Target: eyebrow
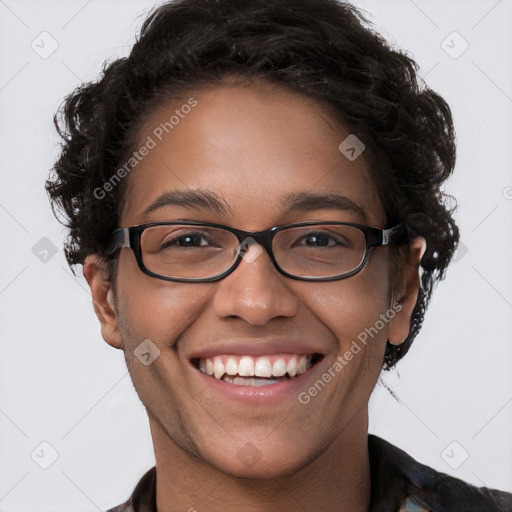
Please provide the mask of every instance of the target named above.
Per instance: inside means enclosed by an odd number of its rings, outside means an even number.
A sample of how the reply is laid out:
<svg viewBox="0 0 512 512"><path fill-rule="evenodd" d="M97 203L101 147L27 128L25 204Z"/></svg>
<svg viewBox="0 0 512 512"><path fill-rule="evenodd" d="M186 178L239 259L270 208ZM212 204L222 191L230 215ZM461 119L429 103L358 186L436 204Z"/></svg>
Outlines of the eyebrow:
<svg viewBox="0 0 512 512"><path fill-rule="evenodd" d="M200 189L192 190L176 190L167 192L158 197L149 207L144 210L143 215L145 218L152 212L166 206L179 206L191 209L199 209L207 211L213 211L221 215L229 215L232 211L228 203L219 195L210 190ZM302 192L289 194L281 201L281 205L289 212L295 211L334 210L353 212L367 220L368 216L364 209L347 196L333 193L319 193Z"/></svg>
<svg viewBox="0 0 512 512"><path fill-rule="evenodd" d="M193 208L205 210L214 211L219 214L227 215L231 212L231 208L223 198L217 194L211 191L202 189L195 189L193 190L178 190L167 192L158 197L149 207L144 210L143 215L145 218L152 212L166 206L180 206L188 208Z"/></svg>
<svg viewBox="0 0 512 512"><path fill-rule="evenodd" d="M346 211L354 213L368 220L368 215L364 209L348 197L340 194L330 193L315 193L303 192L291 194L282 201L282 205L290 211L307 211L320 210L324 209Z"/></svg>

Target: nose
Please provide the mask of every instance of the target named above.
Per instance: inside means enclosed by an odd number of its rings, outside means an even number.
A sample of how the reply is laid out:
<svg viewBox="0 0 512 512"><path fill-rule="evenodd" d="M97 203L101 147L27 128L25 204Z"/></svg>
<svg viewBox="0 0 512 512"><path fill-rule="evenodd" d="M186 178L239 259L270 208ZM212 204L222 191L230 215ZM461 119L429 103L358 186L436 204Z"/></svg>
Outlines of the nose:
<svg viewBox="0 0 512 512"><path fill-rule="evenodd" d="M238 317L253 325L263 325L273 318L282 317L292 317L297 314L300 302L299 297L290 289L285 281L290 279L280 274L274 266L268 253L257 244L253 244L248 249L239 265L231 274L219 281L213 300L213 308L217 315L224 317Z"/></svg>

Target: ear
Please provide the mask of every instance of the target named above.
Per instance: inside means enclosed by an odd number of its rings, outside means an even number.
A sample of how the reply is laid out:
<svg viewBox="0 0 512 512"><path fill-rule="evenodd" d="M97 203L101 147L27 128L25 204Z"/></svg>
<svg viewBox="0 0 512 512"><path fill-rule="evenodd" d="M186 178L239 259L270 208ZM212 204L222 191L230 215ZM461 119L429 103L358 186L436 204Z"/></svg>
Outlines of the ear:
<svg viewBox="0 0 512 512"><path fill-rule="evenodd" d="M388 330L388 338L389 342L395 345L401 344L408 337L410 330L410 324L412 313L416 304L421 284L420 277L420 262L426 249L426 240L422 237L417 237L412 240L409 245L410 255L410 262L403 271L400 289L395 291L394 300L400 307L395 308L396 314L389 323Z"/></svg>
<svg viewBox="0 0 512 512"><path fill-rule="evenodd" d="M101 324L101 332L104 339L111 346L118 349L122 349L123 345L118 326L118 321L114 297L114 291L111 284L107 279L108 275L103 262L99 256L93 254L88 256L84 264L84 275L91 289L94 310Z"/></svg>

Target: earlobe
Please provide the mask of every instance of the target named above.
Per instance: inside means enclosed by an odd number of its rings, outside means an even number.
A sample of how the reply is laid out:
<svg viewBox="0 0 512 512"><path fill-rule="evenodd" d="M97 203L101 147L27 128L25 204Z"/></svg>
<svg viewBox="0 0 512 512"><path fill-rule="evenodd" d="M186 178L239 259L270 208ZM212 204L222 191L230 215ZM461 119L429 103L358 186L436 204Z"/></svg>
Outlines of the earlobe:
<svg viewBox="0 0 512 512"><path fill-rule="evenodd" d="M84 264L84 275L90 287L93 301L94 310L101 324L101 332L104 339L108 344L115 348L122 349L123 345L119 329L114 293L112 286L108 279L104 265L100 257L96 255L89 255Z"/></svg>
<svg viewBox="0 0 512 512"><path fill-rule="evenodd" d="M388 331L388 339L391 344L399 345L405 341L410 331L410 324L413 311L416 304L421 285L421 270L420 263L426 249L426 240L422 237L417 237L411 241L409 246L410 250L410 263L404 271L404 277L396 301L401 308L389 324Z"/></svg>

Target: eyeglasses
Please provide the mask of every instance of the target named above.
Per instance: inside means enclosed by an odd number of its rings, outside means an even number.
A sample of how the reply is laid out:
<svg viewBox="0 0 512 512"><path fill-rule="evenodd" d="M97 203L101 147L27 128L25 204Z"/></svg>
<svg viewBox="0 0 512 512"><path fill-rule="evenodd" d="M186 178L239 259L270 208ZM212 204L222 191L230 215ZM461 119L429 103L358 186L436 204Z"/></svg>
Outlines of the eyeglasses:
<svg viewBox="0 0 512 512"><path fill-rule="evenodd" d="M279 272L293 279L309 281L329 281L347 278L360 272L367 262L370 248L405 242L405 235L401 224L389 229L381 229L353 223L312 221L274 227L263 231L246 231L219 224L190 221L174 222L156 222L116 229L113 233L113 252L124 247L132 249L140 270L147 275L169 281L186 282L209 282L219 280L233 272L244 258L249 263L265 249ZM251 251L251 246L257 244L256 248Z"/></svg>

